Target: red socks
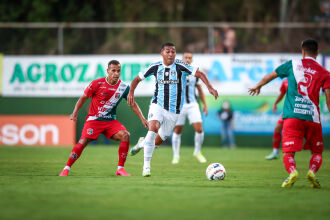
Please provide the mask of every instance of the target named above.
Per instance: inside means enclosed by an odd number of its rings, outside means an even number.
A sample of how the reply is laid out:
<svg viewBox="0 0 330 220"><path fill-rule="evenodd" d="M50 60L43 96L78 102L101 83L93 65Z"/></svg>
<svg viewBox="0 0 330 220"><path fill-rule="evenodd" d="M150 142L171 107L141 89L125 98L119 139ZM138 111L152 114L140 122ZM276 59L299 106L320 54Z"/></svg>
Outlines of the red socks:
<svg viewBox="0 0 330 220"><path fill-rule="evenodd" d="M71 167L80 156L84 148L84 146L80 143L78 142L74 147L71 153L68 161L66 165L67 166Z"/></svg>
<svg viewBox="0 0 330 220"><path fill-rule="evenodd" d="M320 153L313 153L311 158L310 163L309 169L313 172L316 173L320 167L322 163L322 154Z"/></svg>
<svg viewBox="0 0 330 220"><path fill-rule="evenodd" d="M273 148L278 149L280 148L281 138L281 132L274 132L273 137Z"/></svg>
<svg viewBox="0 0 330 220"><path fill-rule="evenodd" d="M126 160L129 147L129 142L121 142L119 146L118 153L119 158L118 165L119 166L124 166Z"/></svg>
<svg viewBox="0 0 330 220"><path fill-rule="evenodd" d="M296 170L296 166L294 158L294 154L290 153L285 153L283 157L283 162L286 170L290 173Z"/></svg>

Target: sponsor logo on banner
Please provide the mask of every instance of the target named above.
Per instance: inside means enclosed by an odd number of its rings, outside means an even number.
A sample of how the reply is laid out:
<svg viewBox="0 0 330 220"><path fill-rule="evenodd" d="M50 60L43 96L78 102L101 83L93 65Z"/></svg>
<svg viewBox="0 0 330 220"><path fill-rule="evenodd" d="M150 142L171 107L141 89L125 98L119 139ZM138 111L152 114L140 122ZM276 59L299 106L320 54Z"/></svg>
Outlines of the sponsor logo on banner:
<svg viewBox="0 0 330 220"><path fill-rule="evenodd" d="M75 122L69 120L68 116L40 115L0 115L0 145L11 145L20 146L24 145L41 146L71 146L75 144L76 127Z"/></svg>
<svg viewBox="0 0 330 220"><path fill-rule="evenodd" d="M207 117L203 116L203 130L206 135L220 135L222 130L222 122L219 113L220 108L223 101L229 101L233 112L233 126L235 134L246 135L272 135L277 122L280 120L284 102L284 100L278 104L278 111L274 114L272 110L273 104L278 96L220 96L218 100L214 100L212 96L206 96L209 112ZM320 114L323 134L328 136L330 133L330 114L327 109L325 96L320 96Z"/></svg>
<svg viewBox="0 0 330 220"><path fill-rule="evenodd" d="M106 66L108 61L113 57L120 61L122 65L122 71L121 78L123 81L130 82L151 63L157 61L161 61L161 56L156 54L151 55L122 55L102 56L3 56L3 78L2 82L3 90L3 96L10 96L57 97L79 97L90 82L98 78L106 76ZM247 89L253 85L266 74L272 72L279 65L290 59L302 58L300 54L222 54L218 55L214 54L195 54L193 66L197 67L201 70L206 73L209 79L216 89L221 90L222 94L233 95L247 95ZM155 80L153 76L147 78L136 88L135 95L140 96L152 96L155 88ZM263 88L263 94L277 94L277 88L281 82L279 78ZM176 56L181 59L181 54Z"/></svg>

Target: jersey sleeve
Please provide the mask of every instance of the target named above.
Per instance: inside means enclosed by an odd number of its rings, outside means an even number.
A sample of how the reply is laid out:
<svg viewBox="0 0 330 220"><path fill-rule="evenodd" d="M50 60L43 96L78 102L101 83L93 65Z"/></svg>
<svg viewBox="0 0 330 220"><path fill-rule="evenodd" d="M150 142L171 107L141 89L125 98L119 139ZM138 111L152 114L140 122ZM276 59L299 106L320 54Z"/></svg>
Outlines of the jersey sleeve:
<svg viewBox="0 0 330 220"><path fill-rule="evenodd" d="M285 93L286 93L288 87L288 83L286 78L282 83L281 87L280 88L280 93L284 94Z"/></svg>
<svg viewBox="0 0 330 220"><path fill-rule="evenodd" d="M330 88L330 73L328 72L327 71L327 75L322 88L324 90Z"/></svg>
<svg viewBox="0 0 330 220"><path fill-rule="evenodd" d="M292 69L292 60L290 60L276 68L275 71L280 78L283 78L288 77L289 73L290 73L290 69Z"/></svg>
<svg viewBox="0 0 330 220"><path fill-rule="evenodd" d="M92 97L93 93L94 95L95 88L95 84L93 80L86 88L84 91L84 94L89 97Z"/></svg>
<svg viewBox="0 0 330 220"><path fill-rule="evenodd" d="M126 99L127 101L127 97L130 89L130 86L127 86L124 92L122 97Z"/></svg>
<svg viewBox="0 0 330 220"><path fill-rule="evenodd" d="M152 64L150 64L143 72L139 72L139 76L141 80L143 80L148 77L152 75L156 75L158 68L159 65L156 62L156 64L154 63Z"/></svg>
<svg viewBox="0 0 330 220"><path fill-rule="evenodd" d="M182 61L178 60L176 62L179 67L180 67L181 71L185 72L189 75L191 75L195 76L196 71L200 68L196 67L195 67L188 64Z"/></svg>

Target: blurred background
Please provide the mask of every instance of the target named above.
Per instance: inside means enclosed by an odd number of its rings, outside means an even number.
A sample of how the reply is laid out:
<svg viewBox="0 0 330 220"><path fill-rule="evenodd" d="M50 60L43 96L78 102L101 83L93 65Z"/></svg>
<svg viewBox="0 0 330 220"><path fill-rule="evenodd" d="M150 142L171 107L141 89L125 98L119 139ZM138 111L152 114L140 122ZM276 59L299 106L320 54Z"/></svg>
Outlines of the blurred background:
<svg viewBox="0 0 330 220"><path fill-rule="evenodd" d="M220 98L215 102L212 97L207 97L209 112L207 117L203 116L205 135L205 145L221 147L221 121L217 114L223 101L229 101L234 114L233 127L237 146L272 146L272 133L281 112L283 101L279 104L277 113L272 113L272 106L279 92L281 80L276 80L266 87L260 97L248 97L247 88L253 85L265 75L287 60L300 57L300 44L302 40L312 37L319 42L319 63L330 70L330 0L281 0L277 1L263 0L225 0L203 1L171 0L165 1L139 0L135 1L57 0L44 1L40 0L27 0L17 1L1 0L0 5L0 105L0 145L58 145L71 146L79 138L88 109L87 103L80 112L79 119L76 124L70 121L69 117L78 98L91 80L105 76L107 62L112 59L118 59L122 65L122 80L129 82L141 71L152 62L160 60L160 46L165 42L173 42L176 46L179 59L184 51L194 52L194 65L199 66L208 76L213 85L219 90ZM119 107L117 117L131 133L132 144L141 136L145 135L146 131L126 104L122 103ZM137 91L137 101L146 116L154 85L153 78L142 83ZM330 114L326 108L325 99L321 94L320 106L326 146L330 144ZM186 124L182 139L183 145L193 145L193 129ZM108 143L101 138L96 144Z"/></svg>

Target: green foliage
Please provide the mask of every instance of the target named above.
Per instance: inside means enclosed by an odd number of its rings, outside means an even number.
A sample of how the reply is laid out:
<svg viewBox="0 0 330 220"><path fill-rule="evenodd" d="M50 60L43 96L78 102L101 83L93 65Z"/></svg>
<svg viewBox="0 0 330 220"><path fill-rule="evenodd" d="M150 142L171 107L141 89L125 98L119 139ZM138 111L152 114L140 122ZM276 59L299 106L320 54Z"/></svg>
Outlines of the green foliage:
<svg viewBox="0 0 330 220"><path fill-rule="evenodd" d="M46 1L40 0L23 0L19 1L4 0L0 2L0 22L149 22L201 21L208 22L279 22L281 1L267 0L216 0L212 1L190 0L169 0L165 1L143 0L137 0L133 1L125 0L99 1L81 0L50 0ZM102 29L64 29L64 54L71 54L150 53L158 53L159 44L169 40L177 42L178 48L184 49L189 46L189 36L187 44L186 31L176 29L176 34L165 28L157 28L153 29L136 29L132 30L122 29L118 30L112 29L108 30ZM19 30L1 29L0 42L5 42L0 45L0 53L11 54L57 54L57 29L31 30L25 29ZM320 8L320 0L311 1L294 0L288 2L285 21L298 21L302 22L318 20L322 15ZM246 52L259 52L258 45L272 42L271 49L277 49L277 40L282 37L270 33L255 39L253 32L238 30L237 38L239 44L237 49ZM286 40L280 49L290 52L294 52L295 48L287 49L292 43ZM285 34L285 39L290 39L294 36L299 39L305 36L289 32ZM207 42L207 38L190 42L196 44L202 41ZM327 40L324 34L315 34L322 39ZM195 38L203 38L200 34L195 34ZM195 52L202 52L205 47Z"/></svg>

